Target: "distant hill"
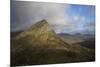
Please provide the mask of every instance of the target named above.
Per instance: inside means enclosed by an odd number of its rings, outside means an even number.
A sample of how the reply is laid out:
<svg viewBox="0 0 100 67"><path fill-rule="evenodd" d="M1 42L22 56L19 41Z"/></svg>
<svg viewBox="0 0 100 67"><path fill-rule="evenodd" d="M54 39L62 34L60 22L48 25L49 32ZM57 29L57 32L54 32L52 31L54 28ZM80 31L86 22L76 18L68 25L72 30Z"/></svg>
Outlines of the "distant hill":
<svg viewBox="0 0 100 67"><path fill-rule="evenodd" d="M87 40L86 40L82 42L79 43L80 45L88 48L95 49L95 40L93 39L89 39Z"/></svg>
<svg viewBox="0 0 100 67"><path fill-rule="evenodd" d="M58 34L62 40L63 40L69 44L73 44L76 43L85 41L81 38L75 35L67 33L62 33Z"/></svg>

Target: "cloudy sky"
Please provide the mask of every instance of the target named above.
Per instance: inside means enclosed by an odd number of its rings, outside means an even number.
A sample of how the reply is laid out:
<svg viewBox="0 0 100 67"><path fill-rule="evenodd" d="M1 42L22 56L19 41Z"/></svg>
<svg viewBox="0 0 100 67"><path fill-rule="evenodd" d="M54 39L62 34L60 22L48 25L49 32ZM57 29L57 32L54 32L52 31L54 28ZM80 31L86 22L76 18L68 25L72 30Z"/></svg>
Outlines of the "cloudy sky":
<svg viewBox="0 0 100 67"><path fill-rule="evenodd" d="M67 4L51 3L36 2L32 2L18 1L13 1L11 5L11 31L18 31L26 29L30 27L30 26L43 19L46 19L51 26L55 31L55 32L60 33L89 33L93 34L95 30L95 6L91 5L77 5Z"/></svg>

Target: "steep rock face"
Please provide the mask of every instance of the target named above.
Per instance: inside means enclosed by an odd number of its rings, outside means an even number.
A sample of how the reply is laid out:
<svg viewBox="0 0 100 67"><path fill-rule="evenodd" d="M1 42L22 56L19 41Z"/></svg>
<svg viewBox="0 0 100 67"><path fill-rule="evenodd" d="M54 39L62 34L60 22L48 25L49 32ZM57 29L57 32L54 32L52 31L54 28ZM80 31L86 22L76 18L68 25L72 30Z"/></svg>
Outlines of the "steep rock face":
<svg viewBox="0 0 100 67"><path fill-rule="evenodd" d="M18 34L20 35L15 38L20 41L30 42L28 43L33 44L34 47L41 47L54 48L65 48L70 46L58 37L60 36L57 36L57 35L52 29L49 25L47 21L45 20L41 20L43 21L40 21L33 25L31 27L20 34Z"/></svg>

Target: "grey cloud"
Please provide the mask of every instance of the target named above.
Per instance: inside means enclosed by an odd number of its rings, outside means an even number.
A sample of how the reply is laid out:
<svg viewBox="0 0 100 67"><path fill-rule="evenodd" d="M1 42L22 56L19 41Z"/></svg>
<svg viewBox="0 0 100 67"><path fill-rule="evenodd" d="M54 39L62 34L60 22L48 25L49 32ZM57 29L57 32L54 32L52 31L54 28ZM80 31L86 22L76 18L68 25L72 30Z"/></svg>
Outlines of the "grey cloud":
<svg viewBox="0 0 100 67"><path fill-rule="evenodd" d="M42 19L46 19L49 23L51 25L56 25L61 28L59 28L60 29L62 30L61 26L65 26L66 24L66 27L69 23L67 22L69 22L67 18L68 17L65 17L66 10L69 8L69 5L63 4L49 3L45 3L37 2L39 3L35 2L27 2L19 1L16 1L12 2L12 7L11 5L12 10L10 11L12 11L11 24L11 29L12 31L21 30L27 28L36 22L42 20ZM56 30L56 29L59 29L57 28L53 28Z"/></svg>

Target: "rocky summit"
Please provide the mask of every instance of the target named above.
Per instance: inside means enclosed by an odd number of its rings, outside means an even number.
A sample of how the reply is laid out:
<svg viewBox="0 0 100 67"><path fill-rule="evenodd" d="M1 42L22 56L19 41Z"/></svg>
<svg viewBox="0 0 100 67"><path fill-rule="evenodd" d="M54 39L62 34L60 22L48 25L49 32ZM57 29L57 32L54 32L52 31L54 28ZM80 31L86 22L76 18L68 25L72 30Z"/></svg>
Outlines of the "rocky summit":
<svg viewBox="0 0 100 67"><path fill-rule="evenodd" d="M36 45L36 47L40 47L41 49L41 47L52 48L60 48L58 49L63 48L69 47L69 45L67 43L60 39L59 35L58 37L57 35L52 29L46 20L41 20L43 21L40 21L33 25L28 29L23 32L18 36L17 35L16 39L21 41L22 40L26 40L25 43L26 41L30 42L31 45L35 47Z"/></svg>

